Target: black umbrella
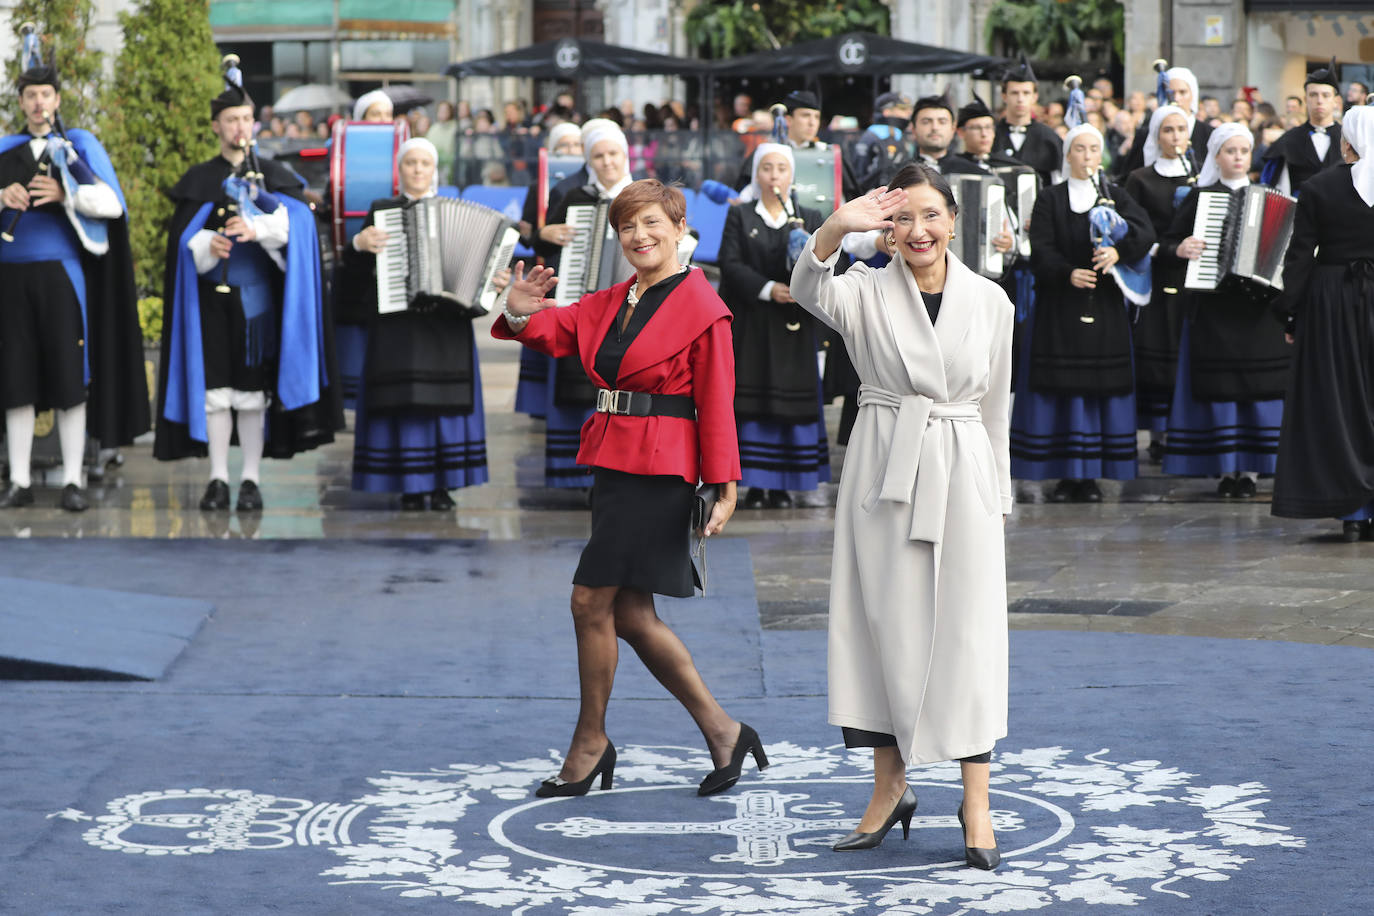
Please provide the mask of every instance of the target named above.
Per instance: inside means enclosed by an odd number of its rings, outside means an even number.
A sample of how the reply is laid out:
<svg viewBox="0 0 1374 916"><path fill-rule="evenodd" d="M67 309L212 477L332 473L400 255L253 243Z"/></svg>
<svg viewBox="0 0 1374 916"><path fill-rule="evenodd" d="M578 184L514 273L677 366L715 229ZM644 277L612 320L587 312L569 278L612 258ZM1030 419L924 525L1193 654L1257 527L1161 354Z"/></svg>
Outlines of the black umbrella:
<svg viewBox="0 0 1374 916"><path fill-rule="evenodd" d="M433 97L410 85L390 85L382 87L382 91L392 100L394 114L401 115L411 110L433 103Z"/></svg>

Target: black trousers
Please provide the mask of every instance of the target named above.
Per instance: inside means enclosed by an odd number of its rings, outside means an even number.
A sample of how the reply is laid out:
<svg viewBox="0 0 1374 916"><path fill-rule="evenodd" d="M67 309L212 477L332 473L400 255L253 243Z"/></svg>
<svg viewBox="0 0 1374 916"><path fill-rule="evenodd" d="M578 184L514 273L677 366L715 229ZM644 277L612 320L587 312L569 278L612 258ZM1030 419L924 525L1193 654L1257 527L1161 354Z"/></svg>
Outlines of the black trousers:
<svg viewBox="0 0 1374 916"><path fill-rule="evenodd" d="M85 343L80 305L67 272L59 261L6 263L2 270L3 290L0 294L0 402L4 409L33 405L39 408L69 409L87 400L83 354Z"/></svg>
<svg viewBox="0 0 1374 916"><path fill-rule="evenodd" d="M842 732L846 748L881 747L896 747L896 742L895 736L889 734L848 727L842 727ZM991 749L983 753L969 757L959 758L959 762L978 763L991 763Z"/></svg>

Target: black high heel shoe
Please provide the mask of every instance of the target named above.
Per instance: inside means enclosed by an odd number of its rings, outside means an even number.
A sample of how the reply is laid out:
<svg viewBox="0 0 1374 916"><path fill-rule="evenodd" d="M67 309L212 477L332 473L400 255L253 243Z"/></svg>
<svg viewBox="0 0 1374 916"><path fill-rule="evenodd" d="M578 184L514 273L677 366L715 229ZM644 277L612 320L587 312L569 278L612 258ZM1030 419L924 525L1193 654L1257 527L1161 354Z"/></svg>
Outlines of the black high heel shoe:
<svg viewBox="0 0 1374 916"><path fill-rule="evenodd" d="M966 864L971 867L990 871L996 868L1001 861L999 849L996 845L990 849L971 847L967 846L967 837L966 826L961 803L958 810L957 815L964 836Z"/></svg>
<svg viewBox="0 0 1374 916"><path fill-rule="evenodd" d="M864 850L879 846L887 833L896 822L901 821L903 829L903 840L908 839L910 823L917 808L917 799L911 787L907 785L901 797L881 828L877 831L868 833L855 830L834 845L831 850L840 851Z"/></svg>
<svg viewBox="0 0 1374 916"><path fill-rule="evenodd" d="M613 773L616 762L616 751L612 743L608 741L604 751L594 768L584 779L574 782L567 781L556 775L542 781L535 793L536 797L573 797L586 795L594 779L601 774L601 788L604 792L612 787Z"/></svg>
<svg viewBox="0 0 1374 916"><path fill-rule="evenodd" d="M735 785L740 776L744 759L747 754L752 753L758 770L762 771L770 765L758 735L754 729L746 724L740 723L740 731L729 764L714 770L703 779L698 789L698 796L707 796L724 791Z"/></svg>

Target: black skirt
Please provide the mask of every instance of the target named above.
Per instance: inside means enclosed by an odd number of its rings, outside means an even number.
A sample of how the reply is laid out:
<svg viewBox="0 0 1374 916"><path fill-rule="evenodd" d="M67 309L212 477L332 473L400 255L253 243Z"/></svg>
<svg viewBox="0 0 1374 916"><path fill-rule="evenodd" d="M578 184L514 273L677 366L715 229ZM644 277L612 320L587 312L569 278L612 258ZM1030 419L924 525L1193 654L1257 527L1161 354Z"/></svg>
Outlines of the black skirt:
<svg viewBox="0 0 1374 916"><path fill-rule="evenodd" d="M690 557L689 527L696 488L680 477L638 475L602 468L593 468L594 482L592 494L592 534L580 558L573 583L590 587L620 586L673 597L692 597L695 588Z"/></svg>

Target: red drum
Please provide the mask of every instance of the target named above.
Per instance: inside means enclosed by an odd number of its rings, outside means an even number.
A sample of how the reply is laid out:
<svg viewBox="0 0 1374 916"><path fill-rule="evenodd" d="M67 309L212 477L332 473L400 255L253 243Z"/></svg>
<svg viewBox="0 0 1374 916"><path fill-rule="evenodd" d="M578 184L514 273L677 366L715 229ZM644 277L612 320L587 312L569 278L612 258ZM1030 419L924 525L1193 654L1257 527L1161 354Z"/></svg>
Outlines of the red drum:
<svg viewBox="0 0 1374 916"><path fill-rule="evenodd" d="M397 153L400 147L410 136L408 123L404 120L397 124L339 120L333 126L330 159L330 176L332 219L332 238L336 258L340 257L344 247L359 230L373 200L395 196L399 191Z"/></svg>

